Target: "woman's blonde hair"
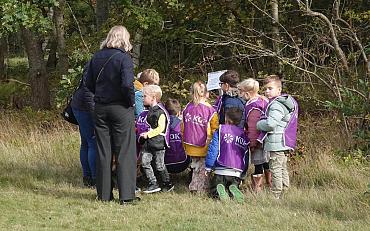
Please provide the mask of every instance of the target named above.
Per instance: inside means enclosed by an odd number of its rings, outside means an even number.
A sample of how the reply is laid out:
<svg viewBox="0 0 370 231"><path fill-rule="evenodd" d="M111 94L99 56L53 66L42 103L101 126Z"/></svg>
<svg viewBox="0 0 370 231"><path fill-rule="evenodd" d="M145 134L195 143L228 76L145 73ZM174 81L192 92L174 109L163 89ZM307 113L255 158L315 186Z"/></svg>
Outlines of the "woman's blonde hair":
<svg viewBox="0 0 370 231"><path fill-rule="evenodd" d="M207 88L204 82L202 81L198 81L194 83L190 90L190 91L192 95L192 100L195 105L196 103L196 105L200 103L202 99L206 98L207 94Z"/></svg>
<svg viewBox="0 0 370 231"><path fill-rule="evenodd" d="M259 82L252 78L249 78L245 80L238 84L238 88L242 90L243 91L248 92L252 92L257 93L259 90Z"/></svg>
<svg viewBox="0 0 370 231"><path fill-rule="evenodd" d="M147 85L143 87L143 93L149 95L154 96L158 102L159 101L160 101L162 96L162 92L161 88L157 85Z"/></svg>
<svg viewBox="0 0 370 231"><path fill-rule="evenodd" d="M129 40L130 39L130 35L126 28L123 26L115 26L110 29L110 30L105 40L101 43L100 48L100 49L107 48L120 48L126 51L126 52L131 50L132 46Z"/></svg>

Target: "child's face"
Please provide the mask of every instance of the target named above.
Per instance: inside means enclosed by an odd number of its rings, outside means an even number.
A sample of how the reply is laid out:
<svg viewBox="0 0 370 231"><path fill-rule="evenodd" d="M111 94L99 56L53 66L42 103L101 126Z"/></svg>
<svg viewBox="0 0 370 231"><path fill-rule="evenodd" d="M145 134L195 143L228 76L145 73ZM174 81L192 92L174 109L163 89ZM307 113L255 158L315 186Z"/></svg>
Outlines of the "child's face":
<svg viewBox="0 0 370 231"><path fill-rule="evenodd" d="M156 100L155 96L147 93L143 93L143 102L144 106L152 106Z"/></svg>
<svg viewBox="0 0 370 231"><path fill-rule="evenodd" d="M272 81L265 85L265 96L270 99L278 96L281 94L281 87L274 81Z"/></svg>
<svg viewBox="0 0 370 231"><path fill-rule="evenodd" d="M229 84L228 84L224 82L220 82L221 89L223 92L227 92L229 89Z"/></svg>
<svg viewBox="0 0 370 231"><path fill-rule="evenodd" d="M246 100L248 100L252 97L250 97L250 93L246 91L242 90L244 89L238 88L238 92L240 93L238 93L239 97L241 97Z"/></svg>

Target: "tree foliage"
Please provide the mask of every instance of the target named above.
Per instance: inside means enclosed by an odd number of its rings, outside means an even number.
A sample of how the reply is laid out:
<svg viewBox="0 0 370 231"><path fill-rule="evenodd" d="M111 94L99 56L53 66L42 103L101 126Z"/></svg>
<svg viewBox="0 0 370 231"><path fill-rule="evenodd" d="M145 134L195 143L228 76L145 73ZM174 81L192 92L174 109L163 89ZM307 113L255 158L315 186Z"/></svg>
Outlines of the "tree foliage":
<svg viewBox="0 0 370 231"><path fill-rule="evenodd" d="M134 57L138 59L137 73L146 68L156 68L161 76L161 84L167 92L167 96L176 97L185 103L187 91L191 82L196 79L206 80L206 74L211 71L226 69L235 69L241 73L242 78L253 77L261 80L267 74L281 73L284 78L286 90L298 98L301 103L303 111L335 111L346 124L348 131L355 126L365 126L369 121L370 29L370 12L368 0L294 1L287 0L273 1L251 0L184 1L172 0L157 1L149 0L109 0L109 15L97 32L95 11L97 6L95 0L78 1L70 0L64 10L66 46L71 69L78 70L97 48L112 25L124 24L131 33L131 39L136 47ZM43 41L48 41L53 24L48 13L59 3L55 0L33 1L5 0L0 7L2 19L0 29L2 35L6 33L11 36L22 26L38 32L43 36ZM278 3L278 22L274 19L271 3ZM73 78L79 77L73 73Z"/></svg>

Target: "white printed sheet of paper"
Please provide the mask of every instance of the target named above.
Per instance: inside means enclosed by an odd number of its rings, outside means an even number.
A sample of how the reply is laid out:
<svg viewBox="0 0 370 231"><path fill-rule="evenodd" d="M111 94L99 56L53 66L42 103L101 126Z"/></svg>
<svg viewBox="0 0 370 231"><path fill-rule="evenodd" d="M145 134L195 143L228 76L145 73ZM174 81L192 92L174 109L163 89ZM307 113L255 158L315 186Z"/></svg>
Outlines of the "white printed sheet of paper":
<svg viewBox="0 0 370 231"><path fill-rule="evenodd" d="M219 78L222 74L226 72L228 70L222 70L220 71L212 72L208 73L207 88L208 92L209 91L217 89L220 89L220 84L219 86L220 81Z"/></svg>

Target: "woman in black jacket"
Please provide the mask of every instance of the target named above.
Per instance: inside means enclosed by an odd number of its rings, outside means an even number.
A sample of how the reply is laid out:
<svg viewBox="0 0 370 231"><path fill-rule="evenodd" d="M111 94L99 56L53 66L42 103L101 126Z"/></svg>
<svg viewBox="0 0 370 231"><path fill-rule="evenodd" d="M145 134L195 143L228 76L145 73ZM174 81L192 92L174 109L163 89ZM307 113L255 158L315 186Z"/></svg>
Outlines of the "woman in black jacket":
<svg viewBox="0 0 370 231"><path fill-rule="evenodd" d="M117 156L117 180L119 192L119 199L121 204L132 202L135 198L136 174L136 152L134 118L134 83L133 62L128 52L133 48L129 41L130 35L125 26L114 26L109 32L106 38L102 43L99 51L95 53L91 61L87 74L86 85L90 91L94 93L95 109L95 127L97 146L97 177L96 181L97 195L98 199L102 201L108 201L113 200L111 175L112 161L112 152Z"/></svg>
<svg viewBox="0 0 370 231"><path fill-rule="evenodd" d="M72 110L75 117L78 122L81 140L80 151L80 160L82 168L83 176L83 184L86 186L95 186L96 178L96 139L94 129L93 113L94 109L94 102L93 100L94 96L85 85L87 75L86 74L89 67L89 61L85 66L83 71L83 75L78 89L74 92L71 103Z"/></svg>

